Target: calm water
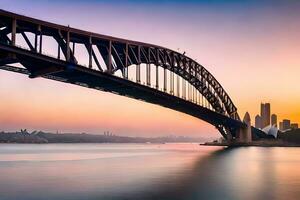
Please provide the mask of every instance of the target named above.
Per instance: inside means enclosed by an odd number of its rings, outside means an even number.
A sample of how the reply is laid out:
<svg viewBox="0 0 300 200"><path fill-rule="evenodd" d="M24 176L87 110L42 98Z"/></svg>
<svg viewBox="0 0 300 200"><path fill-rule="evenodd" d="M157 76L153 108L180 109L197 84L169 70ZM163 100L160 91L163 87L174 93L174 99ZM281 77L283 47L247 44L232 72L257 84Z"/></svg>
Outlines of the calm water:
<svg viewBox="0 0 300 200"><path fill-rule="evenodd" d="M133 144L62 144L36 145L2 144L0 148L0 200L48 200L61 199L65 200L136 199L182 200L203 199L240 199L244 200L263 199L300 199L300 148L261 148L255 147L228 149L217 147L202 147L196 144L147 144L143 145Z"/></svg>

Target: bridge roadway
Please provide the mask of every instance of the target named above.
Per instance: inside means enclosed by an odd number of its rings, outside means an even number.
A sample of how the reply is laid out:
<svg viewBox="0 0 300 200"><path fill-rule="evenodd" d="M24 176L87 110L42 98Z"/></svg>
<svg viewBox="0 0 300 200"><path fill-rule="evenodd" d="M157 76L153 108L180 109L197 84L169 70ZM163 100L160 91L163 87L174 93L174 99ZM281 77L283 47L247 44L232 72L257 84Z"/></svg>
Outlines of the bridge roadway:
<svg viewBox="0 0 300 200"><path fill-rule="evenodd" d="M228 133L232 137L237 137L236 133L240 129L246 126L239 118L237 114L236 109L228 95L210 73L205 68L189 58L176 52L154 45L143 43L138 43L131 41L95 34L50 23L34 19L0 10L0 22L2 30L0 32L0 69L26 74L31 78L41 77L73 84L109 92L137 99L162 106L185 113L208 122L218 129L224 138L228 138ZM159 65L181 76L195 87L211 104L214 110L209 109L192 102L163 91L144 85L129 80L125 77L122 78L114 75L113 71L121 69L124 77L127 71L123 70L130 65L134 64L139 65L144 62ZM102 47L97 46L107 66L107 71L102 69L96 56L92 49L92 44L86 45L89 53L89 58L90 64L93 60L98 65L99 71L79 64L71 50L75 51L75 42L83 42L77 39L88 35L90 44L92 42L90 34L94 38L100 37L107 46L105 52ZM54 28L57 34L65 30L68 31L61 35L63 40L57 39L59 47L58 54L61 49L66 58L65 60L48 56L37 50L37 35L40 35L40 48L42 48L42 34L56 36L52 34ZM22 34L30 49L28 50L20 47L16 45L16 33ZM36 36L34 45L29 41L28 37L24 36L25 31L34 32ZM112 45L112 41L123 42L123 54L114 49L119 47ZM262 136L260 131L252 127L253 132L255 136ZM10 64L20 63L26 68L19 68ZM148 52L148 56L142 56L143 47ZM70 48L70 41L73 41L73 49ZM152 50L156 56L151 57ZM138 51L132 51L136 46ZM77 36L70 37L71 33ZM11 33L11 39L7 36ZM42 27L44 32L40 31ZM128 52L131 47L131 53ZM185 65L181 63L189 63Z"/></svg>

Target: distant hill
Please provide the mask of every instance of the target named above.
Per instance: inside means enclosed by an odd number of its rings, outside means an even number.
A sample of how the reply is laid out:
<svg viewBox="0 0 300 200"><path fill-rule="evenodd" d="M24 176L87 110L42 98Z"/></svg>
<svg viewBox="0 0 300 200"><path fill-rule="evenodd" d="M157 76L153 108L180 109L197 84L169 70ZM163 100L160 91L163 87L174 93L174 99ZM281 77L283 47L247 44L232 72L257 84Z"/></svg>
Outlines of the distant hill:
<svg viewBox="0 0 300 200"><path fill-rule="evenodd" d="M180 136L162 137L149 138L143 137L138 137L118 136L110 134L104 135L96 135L83 133L79 134L71 133L47 133L40 131L39 132L35 131L29 134L26 129L19 132L0 132L0 143L148 143L146 142L155 143L190 142L202 142L205 140L202 138L196 138Z"/></svg>
<svg viewBox="0 0 300 200"><path fill-rule="evenodd" d="M281 132L278 134L278 138L286 142L298 144L300 144L300 129L293 129L285 132Z"/></svg>

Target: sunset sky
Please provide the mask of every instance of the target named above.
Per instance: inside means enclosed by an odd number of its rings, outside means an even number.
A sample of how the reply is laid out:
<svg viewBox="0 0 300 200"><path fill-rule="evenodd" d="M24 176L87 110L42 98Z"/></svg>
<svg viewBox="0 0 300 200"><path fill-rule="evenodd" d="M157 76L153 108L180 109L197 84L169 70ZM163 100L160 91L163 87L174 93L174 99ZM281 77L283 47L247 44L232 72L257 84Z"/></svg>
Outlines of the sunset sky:
<svg viewBox="0 0 300 200"><path fill-rule="evenodd" d="M160 45L181 52L186 51L187 56L195 59L209 70L223 86L237 107L241 118L248 110L254 123L254 117L259 111L260 102L270 102L272 113L277 113L279 120L287 118L295 122L300 122L300 89L299 85L300 73L300 1L287 0L283 1L239 1L235 0L195 1L190 0L164 1L129 0L125 1L68 0L0 0L0 8L6 10L56 23L103 34ZM21 129L68 132L102 133L107 130L119 135L149 136L174 135L203 136L219 136L218 131L206 123L193 117L158 106L116 95L40 78L30 79L26 76L10 72L0 71L0 130L9 131Z"/></svg>

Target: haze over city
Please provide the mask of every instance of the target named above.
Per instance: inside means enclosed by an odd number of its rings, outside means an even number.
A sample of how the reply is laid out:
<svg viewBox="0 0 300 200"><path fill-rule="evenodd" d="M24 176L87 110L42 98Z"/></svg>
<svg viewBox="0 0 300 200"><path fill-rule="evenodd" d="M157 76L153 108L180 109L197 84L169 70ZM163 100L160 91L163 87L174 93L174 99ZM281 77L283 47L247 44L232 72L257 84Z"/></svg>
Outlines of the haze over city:
<svg viewBox="0 0 300 200"><path fill-rule="evenodd" d="M204 1L200 3L196 1L166 1L162 3L158 1L125 1L72 1L72 10L68 1L40 1L2 0L0 4L1 8L21 14L98 33L147 42L170 48L183 53L195 59L209 70L220 82L235 103L241 117L248 110L254 125L254 117L259 111L260 102L270 102L272 106L272 112L276 113L279 121L285 118L290 119L294 122L300 122L300 90L298 82L298 77L300 73L300 62L299 58L300 46L299 36L300 32L299 16L300 2L292 1L272 1L272 5L266 1L248 1L227 3ZM166 134L197 136L201 135L214 136L220 136L215 128L193 117L158 106L112 94L47 80L39 79L30 80L25 76L9 72L0 71L0 94L1 98L0 111L0 127L4 130L16 130L23 128L48 131L102 133L105 129L120 135L156 136Z"/></svg>

